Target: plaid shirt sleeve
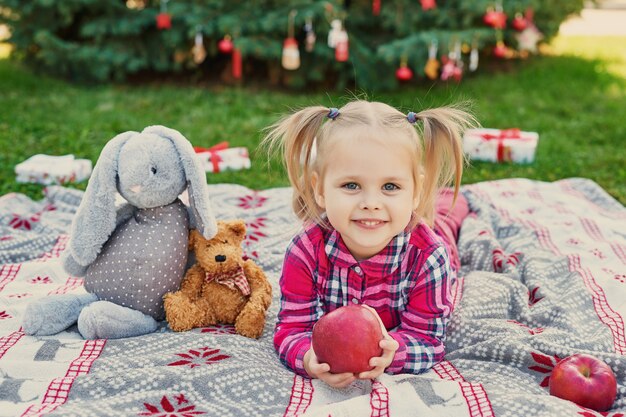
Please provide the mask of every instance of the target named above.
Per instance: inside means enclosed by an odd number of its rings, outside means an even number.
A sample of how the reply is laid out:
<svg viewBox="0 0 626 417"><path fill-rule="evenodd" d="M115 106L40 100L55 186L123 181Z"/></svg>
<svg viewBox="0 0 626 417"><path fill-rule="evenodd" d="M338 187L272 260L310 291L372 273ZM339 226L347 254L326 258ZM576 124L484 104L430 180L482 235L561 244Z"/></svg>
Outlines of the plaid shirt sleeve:
<svg viewBox="0 0 626 417"><path fill-rule="evenodd" d="M409 295L409 299L406 310L402 313L400 326L389 334L400 344L391 365L385 371L392 374L403 373L417 374L426 371L444 358L444 342L446 326L452 311L451 281L451 269L448 255L443 245L438 245L431 248L432 252L427 257L415 277L415 284Z"/></svg>
<svg viewBox="0 0 626 417"><path fill-rule="evenodd" d="M303 357L311 345L311 333L314 324L322 314L322 310L319 304L313 276L315 270L316 260L315 248L306 234L295 237L287 250L284 261L280 282L281 293L280 308L274 334L274 346L279 356L280 361L299 375L308 376L303 365Z"/></svg>

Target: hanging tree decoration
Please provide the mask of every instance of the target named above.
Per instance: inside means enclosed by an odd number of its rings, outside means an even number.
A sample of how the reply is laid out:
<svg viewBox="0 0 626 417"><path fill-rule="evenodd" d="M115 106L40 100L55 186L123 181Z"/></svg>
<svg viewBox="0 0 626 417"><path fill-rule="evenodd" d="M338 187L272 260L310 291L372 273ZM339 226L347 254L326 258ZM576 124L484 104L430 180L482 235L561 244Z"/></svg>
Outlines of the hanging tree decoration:
<svg viewBox="0 0 626 417"><path fill-rule="evenodd" d="M283 45L282 56L282 65L284 69L291 70L297 70L300 66L300 57L297 40L295 39L294 32L294 21L297 11L293 10L289 13L288 20L288 36L285 40Z"/></svg>
<svg viewBox="0 0 626 417"><path fill-rule="evenodd" d="M437 58L438 44L436 39L433 39L430 43L428 50L428 59L425 65L424 70L425 75L430 79L433 80L437 79L439 74L439 70L440 64Z"/></svg>
<svg viewBox="0 0 626 417"><path fill-rule="evenodd" d="M468 68L470 72L473 72L477 70L479 62L479 55L476 38L473 39L469 58L469 63Z"/></svg>
<svg viewBox="0 0 626 417"><path fill-rule="evenodd" d="M312 16L308 15L305 20L304 30L305 32L305 50L308 52L312 52L314 49L316 41L316 35L314 31L313 26Z"/></svg>
<svg viewBox="0 0 626 417"><path fill-rule="evenodd" d="M407 62L407 56L403 55L401 59L400 67L396 70L396 77L400 82L404 82L409 81L413 78L413 71L408 67Z"/></svg>
<svg viewBox="0 0 626 417"><path fill-rule="evenodd" d="M349 36L342 23L341 25L341 29L337 35L336 39L335 50L335 57L336 61L341 62L346 62L349 58Z"/></svg>
<svg viewBox="0 0 626 417"><path fill-rule="evenodd" d="M192 49L193 60L195 64L200 65L206 58L207 53L203 40L203 35L200 27L198 27L194 40L194 45Z"/></svg>
<svg viewBox="0 0 626 417"><path fill-rule="evenodd" d="M420 0L422 10L426 11L431 9L435 9L436 7L436 1L434 0Z"/></svg>
<svg viewBox="0 0 626 417"><path fill-rule="evenodd" d="M221 53L225 54L229 54L233 52L234 47L231 36L227 34L226 34L223 39L221 39L218 43L218 51Z"/></svg>
<svg viewBox="0 0 626 417"><path fill-rule="evenodd" d="M161 0L160 5L160 12L156 16L156 25L159 30L166 30L172 27L171 19L171 15L167 11L167 4L170 0Z"/></svg>
<svg viewBox="0 0 626 417"><path fill-rule="evenodd" d="M240 49L234 46L233 45L232 56L232 74L233 78L237 79L241 79L242 75L242 58L241 54Z"/></svg>
<svg viewBox="0 0 626 417"><path fill-rule="evenodd" d="M462 49L461 42L457 40L454 46L454 55L455 67L452 75L456 82L460 82L462 78L464 65L462 58Z"/></svg>
<svg viewBox="0 0 626 417"><path fill-rule="evenodd" d="M515 35L518 43L518 47L520 51L520 55L523 57L527 56L529 52L534 54L538 52L537 46L538 42L542 40L544 36L534 23L534 12L530 7L525 14L525 19L527 23L527 27L519 33Z"/></svg>
<svg viewBox="0 0 626 417"><path fill-rule="evenodd" d="M373 0L372 3L372 13L374 16L378 16L380 14L381 6L381 0Z"/></svg>
<svg viewBox="0 0 626 417"><path fill-rule="evenodd" d="M457 82L460 82L462 77L463 71L463 63L461 57L461 44L457 40L453 48L449 48L449 52L447 57L445 57L444 64L442 68L441 77L442 80L446 81L452 78Z"/></svg>
<svg viewBox="0 0 626 417"><path fill-rule="evenodd" d="M486 13L483 19L484 23L496 29L504 29L506 26L507 15L503 11L501 1L496 1L495 8L491 7L487 9Z"/></svg>
<svg viewBox="0 0 626 417"><path fill-rule="evenodd" d="M493 55L498 58L503 59L512 57L512 52L505 44L503 40L503 35L501 30L497 30L496 35L497 40L496 45L493 50Z"/></svg>
<svg viewBox="0 0 626 417"><path fill-rule="evenodd" d="M328 34L328 38L327 42L329 47L334 49L336 46L338 38L341 36L342 27L341 20L337 19L333 19L330 24L331 28Z"/></svg>
<svg viewBox="0 0 626 417"><path fill-rule="evenodd" d="M526 18L520 13L518 11L512 21L512 27L517 31L522 31L528 27L528 22Z"/></svg>

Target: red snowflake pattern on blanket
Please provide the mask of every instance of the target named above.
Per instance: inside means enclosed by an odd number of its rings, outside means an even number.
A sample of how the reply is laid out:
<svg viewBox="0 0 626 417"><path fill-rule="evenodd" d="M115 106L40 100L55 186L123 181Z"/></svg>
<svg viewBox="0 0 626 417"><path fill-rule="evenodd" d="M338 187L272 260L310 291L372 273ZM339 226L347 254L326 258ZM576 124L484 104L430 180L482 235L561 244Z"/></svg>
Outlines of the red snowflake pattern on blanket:
<svg viewBox="0 0 626 417"><path fill-rule="evenodd" d="M188 353L178 353L175 355L182 357L183 359L168 364L168 366L183 366L187 365L191 368L197 367L197 366L213 364L222 360L230 358L230 356L225 354L219 354L220 349L214 349L207 347L203 347L197 350L193 349L189 350Z"/></svg>
<svg viewBox="0 0 626 417"><path fill-rule="evenodd" d="M268 197L261 197L258 192L255 191L251 194L246 195L243 197L239 197L240 202L237 206L244 209L249 209L258 208L264 205L264 204Z"/></svg>
<svg viewBox="0 0 626 417"><path fill-rule="evenodd" d="M265 217L260 217L253 220L246 222L246 226L247 232L245 240L242 244L244 251L244 260L250 259L258 261L259 259L259 255L257 251L252 248L258 243L260 239L268 237L262 230L266 227L266 221L269 220Z"/></svg>
<svg viewBox="0 0 626 417"><path fill-rule="evenodd" d="M506 269L506 265L516 266L519 262L521 253L517 252L510 254L505 253L502 249L498 248L492 251L493 261L493 267L495 272L502 272Z"/></svg>
<svg viewBox="0 0 626 417"><path fill-rule="evenodd" d="M554 367L561 359L558 355L549 356L534 352L530 352L534 360L538 365L529 366L528 369L544 374L549 374L541 381L540 386L543 387L548 387L549 383L549 375Z"/></svg>
<svg viewBox="0 0 626 417"><path fill-rule="evenodd" d="M160 402L160 408L159 406L147 403L143 403L144 407L148 410L137 414L141 416L166 417L190 417L207 413L205 411L197 410L195 405L188 405L178 408L177 407L183 404L188 404L189 402L184 396L184 394L179 394L172 397L178 402L175 407L167 397L168 396L163 396Z"/></svg>
<svg viewBox="0 0 626 417"><path fill-rule="evenodd" d="M528 306L531 307L533 306L544 298L537 295L539 288L538 286L528 291Z"/></svg>
<svg viewBox="0 0 626 417"><path fill-rule="evenodd" d="M218 324L212 326L201 328L200 333L225 334L236 334L236 331L234 326L232 325Z"/></svg>
<svg viewBox="0 0 626 417"><path fill-rule="evenodd" d="M42 210L35 213L31 217L25 216L25 217L18 214L14 213L12 218L9 222L9 225L15 229L32 230L33 224L39 222L43 213L47 211L55 211L56 207L51 204L47 204Z"/></svg>
<svg viewBox="0 0 626 417"><path fill-rule="evenodd" d="M49 284L53 282L48 275L43 277L39 276L33 278L28 281L29 282L32 284Z"/></svg>
<svg viewBox="0 0 626 417"><path fill-rule="evenodd" d="M17 214L14 214L12 219L9 221L9 225L15 229L31 230L32 228L31 222L35 222L39 219L34 216L29 218L23 217Z"/></svg>
<svg viewBox="0 0 626 417"><path fill-rule="evenodd" d="M5 311L0 311L0 320L9 319L14 317L10 315L10 314Z"/></svg>

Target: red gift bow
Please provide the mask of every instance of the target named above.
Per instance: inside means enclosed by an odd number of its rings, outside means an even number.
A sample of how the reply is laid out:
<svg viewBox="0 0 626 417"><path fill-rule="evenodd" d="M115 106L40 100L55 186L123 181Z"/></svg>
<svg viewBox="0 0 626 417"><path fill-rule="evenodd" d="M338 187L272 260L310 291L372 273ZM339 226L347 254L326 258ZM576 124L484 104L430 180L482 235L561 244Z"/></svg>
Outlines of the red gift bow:
<svg viewBox="0 0 626 417"><path fill-rule="evenodd" d="M478 135L485 140L498 140L497 157L497 162L507 161L511 161L511 157L509 148L504 146L504 140L513 140L517 139L522 140L526 140L521 136L521 132L519 128L512 128L508 129L501 129L497 135L487 133L483 133Z"/></svg>
<svg viewBox="0 0 626 417"><path fill-rule="evenodd" d="M229 144L227 141L223 141L208 148L198 147L193 148L196 153L202 153L207 152L211 155L209 156L213 167L213 173L220 172L219 166L219 162L224 161L221 157L218 152L229 148Z"/></svg>

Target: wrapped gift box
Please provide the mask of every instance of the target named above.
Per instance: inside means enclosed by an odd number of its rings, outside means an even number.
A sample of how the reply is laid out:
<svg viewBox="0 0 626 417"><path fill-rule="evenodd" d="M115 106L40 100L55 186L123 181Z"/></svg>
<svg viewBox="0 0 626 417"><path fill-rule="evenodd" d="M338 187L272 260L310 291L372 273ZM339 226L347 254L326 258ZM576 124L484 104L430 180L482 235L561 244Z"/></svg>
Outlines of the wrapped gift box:
<svg viewBox="0 0 626 417"><path fill-rule="evenodd" d="M205 171L215 173L230 170L250 169L251 163L247 148L243 147L237 147L229 148L227 142L222 142L209 148L194 147L196 154L200 160Z"/></svg>
<svg viewBox="0 0 626 417"><path fill-rule="evenodd" d="M71 182L79 182L88 179L92 171L92 162L87 159L77 159L72 155L54 156L42 154L37 154L20 163L15 166L16 181L23 183L36 183L45 185L56 184L63 184Z"/></svg>
<svg viewBox="0 0 626 417"><path fill-rule="evenodd" d="M536 149L539 137L538 133L534 132L527 132L516 129L503 129L505 130L481 128L482 129L470 129L466 131L463 140L463 144L464 152L473 160L478 160L496 162L530 163L534 161Z"/></svg>

